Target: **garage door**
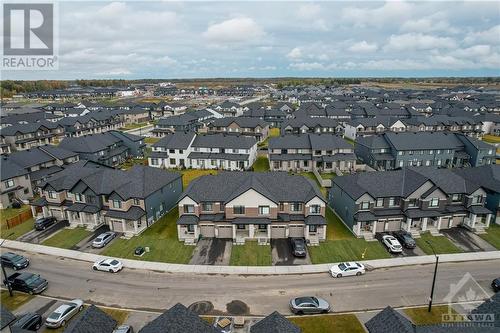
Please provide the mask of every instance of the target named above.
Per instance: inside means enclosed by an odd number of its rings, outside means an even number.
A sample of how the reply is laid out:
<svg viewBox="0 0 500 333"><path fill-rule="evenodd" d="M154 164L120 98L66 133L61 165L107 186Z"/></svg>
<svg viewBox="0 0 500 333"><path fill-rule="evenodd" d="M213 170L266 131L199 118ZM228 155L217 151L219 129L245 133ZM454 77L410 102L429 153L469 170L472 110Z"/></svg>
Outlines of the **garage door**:
<svg viewBox="0 0 500 333"><path fill-rule="evenodd" d="M227 238L232 239L233 235L233 227L231 226L218 226L218 238Z"/></svg>
<svg viewBox="0 0 500 333"><path fill-rule="evenodd" d="M302 225L290 225L289 228L289 237L304 237L304 226Z"/></svg>
<svg viewBox="0 0 500 333"><path fill-rule="evenodd" d="M449 218L447 217L443 217L441 221L440 229L444 229L448 228L449 222Z"/></svg>
<svg viewBox="0 0 500 333"><path fill-rule="evenodd" d="M206 238L210 238L215 237L215 226L213 225L200 225L200 230L202 237Z"/></svg>
<svg viewBox="0 0 500 333"><path fill-rule="evenodd" d="M59 220L63 219L63 215L61 211L57 209L50 209L50 212L51 216L55 217L58 221Z"/></svg>
<svg viewBox="0 0 500 333"><path fill-rule="evenodd" d="M275 239L280 238L286 238L286 227L284 226L272 226L271 229L271 238Z"/></svg>
<svg viewBox="0 0 500 333"><path fill-rule="evenodd" d="M385 231L396 231L402 229L400 228L401 224L401 220L390 220L386 222Z"/></svg>
<svg viewBox="0 0 500 333"><path fill-rule="evenodd" d="M112 227L113 231L119 232L123 232L123 228L122 221L120 220L111 220Z"/></svg>
<svg viewBox="0 0 500 333"><path fill-rule="evenodd" d="M464 216L454 216L452 219L450 227L455 227L461 224L462 222L463 224Z"/></svg>

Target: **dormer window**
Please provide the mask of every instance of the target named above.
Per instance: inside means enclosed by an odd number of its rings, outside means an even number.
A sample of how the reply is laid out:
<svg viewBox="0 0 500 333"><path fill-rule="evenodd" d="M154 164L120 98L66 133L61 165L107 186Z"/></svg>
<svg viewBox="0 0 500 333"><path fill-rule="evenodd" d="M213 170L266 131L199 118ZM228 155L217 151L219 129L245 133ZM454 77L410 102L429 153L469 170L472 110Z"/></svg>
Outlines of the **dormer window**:
<svg viewBox="0 0 500 333"><path fill-rule="evenodd" d="M321 210L321 209L320 205L311 205L309 209L309 213L312 214L320 214Z"/></svg>
<svg viewBox="0 0 500 333"><path fill-rule="evenodd" d="M270 207L268 206L260 206L258 207L259 211L259 215L269 215L270 213Z"/></svg>
<svg viewBox="0 0 500 333"><path fill-rule="evenodd" d="M83 201L82 196L81 194L77 193L75 193L75 201Z"/></svg>
<svg viewBox="0 0 500 333"><path fill-rule="evenodd" d="M455 203L462 202L463 197L462 194L453 194L452 197L452 202Z"/></svg>
<svg viewBox="0 0 500 333"><path fill-rule="evenodd" d="M57 193L53 191L50 191L49 190L48 195L50 199L55 199L57 198L56 194Z"/></svg>
<svg viewBox="0 0 500 333"><path fill-rule="evenodd" d="M121 201L119 200L113 200L112 203L112 207L115 208L121 208Z"/></svg>
<svg viewBox="0 0 500 333"><path fill-rule="evenodd" d="M432 198L429 203L429 207L438 207L439 203L439 199L437 198Z"/></svg>
<svg viewBox="0 0 500 333"><path fill-rule="evenodd" d="M194 205L186 205L182 206L184 207L184 213L189 214L193 214L195 210L195 209Z"/></svg>
<svg viewBox="0 0 500 333"><path fill-rule="evenodd" d="M369 202L367 201L363 201L365 202L361 202L361 209L364 210L368 210L369 208Z"/></svg>

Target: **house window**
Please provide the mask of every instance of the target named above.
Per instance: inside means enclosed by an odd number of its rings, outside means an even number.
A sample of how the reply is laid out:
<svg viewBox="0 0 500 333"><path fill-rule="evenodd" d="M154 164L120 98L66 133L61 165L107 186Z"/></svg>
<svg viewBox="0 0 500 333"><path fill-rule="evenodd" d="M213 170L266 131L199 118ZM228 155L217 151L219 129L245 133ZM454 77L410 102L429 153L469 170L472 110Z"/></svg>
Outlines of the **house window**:
<svg viewBox="0 0 500 333"><path fill-rule="evenodd" d="M203 211L207 211L209 212L213 211L213 204L211 203L202 203L202 209Z"/></svg>
<svg viewBox="0 0 500 333"><path fill-rule="evenodd" d="M112 204L113 208L121 208L121 201L119 200L113 200Z"/></svg>
<svg viewBox="0 0 500 333"><path fill-rule="evenodd" d="M176 153L175 152L175 149L169 149L169 153L172 154Z"/></svg>
<svg viewBox="0 0 500 333"><path fill-rule="evenodd" d="M473 199L472 203L475 204L479 204L483 202L483 197L480 195L476 195L478 196L474 196Z"/></svg>
<svg viewBox="0 0 500 333"><path fill-rule="evenodd" d="M270 211L270 207L268 206L260 206L258 207L259 209L259 215L269 215Z"/></svg>
<svg viewBox="0 0 500 333"><path fill-rule="evenodd" d="M290 211L294 212L298 212L302 211L302 203L291 203L290 206Z"/></svg>
<svg viewBox="0 0 500 333"><path fill-rule="evenodd" d="M433 198L430 200L429 207L437 207L439 204L439 199L437 198Z"/></svg>
<svg viewBox="0 0 500 333"><path fill-rule="evenodd" d="M195 210L194 207L194 205L186 205L182 206L184 207L184 213L189 214L193 214Z"/></svg>
<svg viewBox="0 0 500 333"><path fill-rule="evenodd" d="M408 207L416 207L417 205L417 199L416 199L412 198L414 199L409 199L408 202Z"/></svg>
<svg viewBox="0 0 500 333"><path fill-rule="evenodd" d="M191 233L194 233L194 227L196 226L192 225L188 225L187 227L187 231Z"/></svg>
<svg viewBox="0 0 500 333"><path fill-rule="evenodd" d="M364 201L366 202L361 202L361 209L365 210L369 209L369 202Z"/></svg>
<svg viewBox="0 0 500 333"><path fill-rule="evenodd" d="M81 194L77 193L75 193L75 201L83 201L82 198Z"/></svg>
<svg viewBox="0 0 500 333"><path fill-rule="evenodd" d="M170 164L173 165L177 164L176 163L176 162L175 158L171 158L170 160Z"/></svg>
<svg viewBox="0 0 500 333"><path fill-rule="evenodd" d="M237 224L237 229L241 230L245 230L246 229L244 224L239 224L238 226Z"/></svg>
<svg viewBox="0 0 500 333"><path fill-rule="evenodd" d="M238 215L242 215L245 214L245 206L234 206L233 209L233 213Z"/></svg>
<svg viewBox="0 0 500 333"><path fill-rule="evenodd" d="M136 198L133 199L133 204L136 205L140 205L140 200Z"/></svg>
<svg viewBox="0 0 500 333"><path fill-rule="evenodd" d="M398 205L399 202L397 202L399 201L395 199L397 198L392 197L390 198L389 199L389 207L393 207Z"/></svg>
<svg viewBox="0 0 500 333"><path fill-rule="evenodd" d="M267 225L263 224L259 224L258 227L259 230L267 230Z"/></svg>
<svg viewBox="0 0 500 333"><path fill-rule="evenodd" d="M281 202L279 207L280 211L284 211L284 203Z"/></svg>
<svg viewBox="0 0 500 333"><path fill-rule="evenodd" d="M453 194L452 197L452 202L456 203L458 202L462 202L462 198L463 198L462 194Z"/></svg>
<svg viewBox="0 0 500 333"><path fill-rule="evenodd" d="M6 188L9 188L14 186L14 181L11 179L8 180L4 182Z"/></svg>
<svg viewBox="0 0 500 333"><path fill-rule="evenodd" d="M382 207L383 205L384 199L382 198L378 198L376 202L376 207Z"/></svg>
<svg viewBox="0 0 500 333"><path fill-rule="evenodd" d="M49 191L48 194L49 198L54 199L56 199L56 192L53 191Z"/></svg>
<svg viewBox="0 0 500 333"><path fill-rule="evenodd" d="M320 205L311 205L309 209L309 213L312 214L320 214L321 209Z"/></svg>
<svg viewBox="0 0 500 333"><path fill-rule="evenodd" d="M158 165L158 159L156 158L152 158L151 160L151 164L154 165Z"/></svg>
<svg viewBox="0 0 500 333"><path fill-rule="evenodd" d="M314 233L317 232L317 225L309 225L309 231L310 233Z"/></svg>

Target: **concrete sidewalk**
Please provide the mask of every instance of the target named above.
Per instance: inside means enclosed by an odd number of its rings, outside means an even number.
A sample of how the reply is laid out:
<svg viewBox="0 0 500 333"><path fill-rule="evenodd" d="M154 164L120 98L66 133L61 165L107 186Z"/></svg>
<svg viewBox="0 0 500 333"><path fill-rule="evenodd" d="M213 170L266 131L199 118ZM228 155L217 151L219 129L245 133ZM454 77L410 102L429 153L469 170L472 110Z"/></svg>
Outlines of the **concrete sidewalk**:
<svg viewBox="0 0 500 333"><path fill-rule="evenodd" d="M289 266L227 266L195 265L175 264L144 261L125 259L120 259L126 268L149 270L174 273L220 274L228 275L277 275L298 274L321 273L329 272L329 268L335 263L324 264ZM16 241L0 239L0 243L3 242L2 247L10 249L49 255L90 262L101 260L107 257L101 255L34 244L27 243ZM368 270L401 266L431 264L435 262L435 257L433 255L406 257L361 261L359 262L365 264ZM488 252L478 252L454 254L444 254L439 256L440 263L492 260L500 259L500 251L490 251Z"/></svg>

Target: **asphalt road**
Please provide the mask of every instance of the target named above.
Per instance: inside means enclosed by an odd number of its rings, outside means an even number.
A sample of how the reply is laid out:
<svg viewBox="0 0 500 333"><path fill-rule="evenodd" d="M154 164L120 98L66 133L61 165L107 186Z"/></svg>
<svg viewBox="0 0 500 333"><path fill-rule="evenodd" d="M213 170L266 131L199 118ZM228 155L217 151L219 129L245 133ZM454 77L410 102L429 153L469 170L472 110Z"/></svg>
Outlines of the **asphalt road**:
<svg viewBox="0 0 500 333"><path fill-rule="evenodd" d="M43 293L49 296L65 298L80 298L86 301L102 305L148 310L160 310L168 308L178 302L188 305L200 301L207 301L213 303L215 314L221 312L236 313L228 310L227 304L234 300L243 302L249 307L245 314L266 315L275 310L285 314L289 313L288 304L290 298L303 295L315 295L327 299L331 304L335 312L358 311L383 308L388 305L396 306L424 305L428 300L434 265L413 266L374 270L361 277L346 277L339 279L332 279L327 273L300 275L270 276L231 276L170 273L125 269L117 274L92 271L89 263L85 262L36 254L29 254L32 263L27 271L39 273L49 281L49 288ZM457 283L466 272L470 272L487 294L493 294L489 286L493 278L500 276L500 260L475 262L440 264L439 268L434 303L442 303L452 284Z"/></svg>

